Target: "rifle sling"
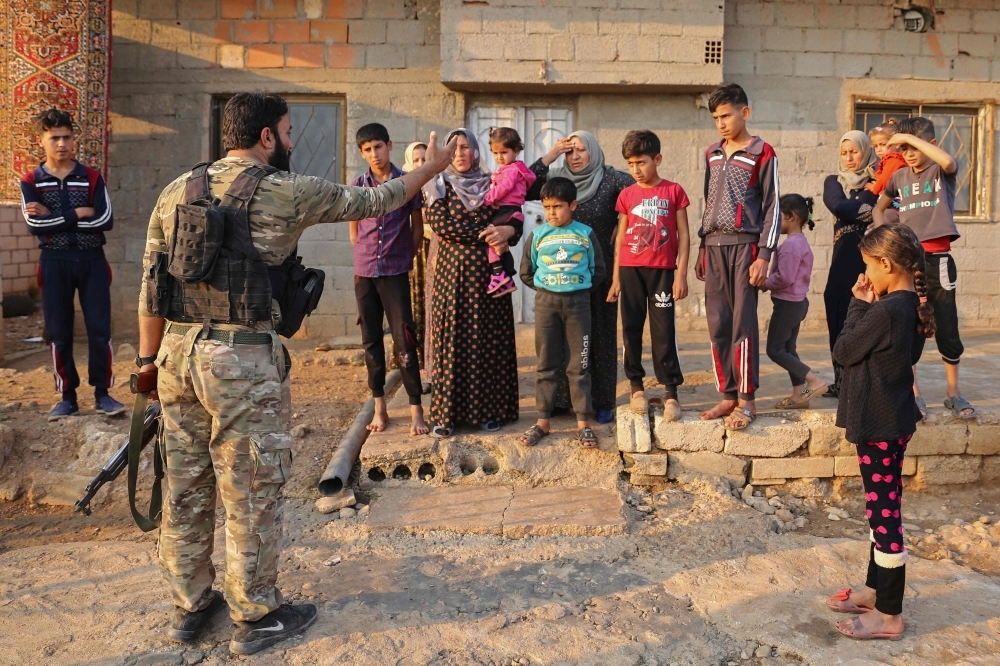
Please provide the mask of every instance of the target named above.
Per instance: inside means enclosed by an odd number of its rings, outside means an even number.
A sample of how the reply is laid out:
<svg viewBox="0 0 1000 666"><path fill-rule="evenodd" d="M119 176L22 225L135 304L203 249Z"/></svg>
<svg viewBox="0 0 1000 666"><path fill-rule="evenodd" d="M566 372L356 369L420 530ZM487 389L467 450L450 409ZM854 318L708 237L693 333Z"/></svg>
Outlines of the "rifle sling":
<svg viewBox="0 0 1000 666"><path fill-rule="evenodd" d="M128 496L131 513L138 527L145 533L159 528L162 510L162 502L161 481L164 476L159 444L155 442L153 454L154 478L150 501L148 516L144 516L136 507L136 489L140 456L143 444L145 413L149 392L138 392L136 396L133 408L128 447Z"/></svg>

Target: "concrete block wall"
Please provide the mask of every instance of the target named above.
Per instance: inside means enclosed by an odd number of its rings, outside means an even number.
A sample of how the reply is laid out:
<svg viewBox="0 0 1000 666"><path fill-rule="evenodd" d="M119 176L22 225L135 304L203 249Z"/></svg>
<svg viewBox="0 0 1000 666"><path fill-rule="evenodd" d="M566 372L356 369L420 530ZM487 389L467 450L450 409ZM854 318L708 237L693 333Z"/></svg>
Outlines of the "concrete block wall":
<svg viewBox="0 0 1000 666"><path fill-rule="evenodd" d="M37 296L38 290L36 275L37 264L40 252L36 238L30 234L21 212L20 205L15 203L0 203L0 269L2 269L3 295L19 294Z"/></svg>
<svg viewBox="0 0 1000 666"><path fill-rule="evenodd" d="M115 0L113 18L113 54L109 186L117 220L106 250L116 276L112 295L118 336L134 331L143 249L149 214L161 189L192 165L210 156L212 96L252 90L289 94L334 96L345 100L346 180L367 168L351 140L360 125L374 120L386 124L394 140L393 160L401 165L406 143L462 124L465 111L462 97L443 87L439 80L439 21L437 0ZM320 225L306 231L299 246L307 264L324 268L328 277L321 308L307 321L300 335L322 338L357 333L352 263L347 223Z"/></svg>

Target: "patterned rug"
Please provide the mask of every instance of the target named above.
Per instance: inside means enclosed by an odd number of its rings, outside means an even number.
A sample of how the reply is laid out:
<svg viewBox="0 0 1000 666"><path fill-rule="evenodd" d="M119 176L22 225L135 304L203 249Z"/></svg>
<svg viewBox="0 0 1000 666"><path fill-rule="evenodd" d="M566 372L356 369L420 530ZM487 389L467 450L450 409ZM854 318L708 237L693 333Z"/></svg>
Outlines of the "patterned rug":
<svg viewBox="0 0 1000 666"><path fill-rule="evenodd" d="M0 200L20 199L18 184L21 175L35 167L43 156L35 136L34 117L40 111L54 106L71 112L79 127L77 136L78 160L104 172L107 162L110 67L110 0L0 0Z"/></svg>

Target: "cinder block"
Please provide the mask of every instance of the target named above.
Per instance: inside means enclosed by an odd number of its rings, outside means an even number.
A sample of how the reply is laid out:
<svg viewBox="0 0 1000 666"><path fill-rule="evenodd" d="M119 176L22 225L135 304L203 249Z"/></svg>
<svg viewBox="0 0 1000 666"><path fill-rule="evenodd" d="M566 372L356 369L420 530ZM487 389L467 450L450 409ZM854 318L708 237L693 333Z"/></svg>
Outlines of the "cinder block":
<svg viewBox="0 0 1000 666"><path fill-rule="evenodd" d="M741 483L745 483L748 465L748 461L744 458L706 451L692 453L680 452L673 452L669 454L667 475L669 479L676 479L681 478L686 474L696 474L727 477Z"/></svg>
<svg viewBox="0 0 1000 666"><path fill-rule="evenodd" d="M793 458L758 458L753 460L751 476L752 480L778 478L826 478L834 476L834 459L829 457L797 457Z"/></svg>
<svg viewBox="0 0 1000 666"><path fill-rule="evenodd" d="M221 67L226 68L241 69L245 67L245 47L236 45L221 45L218 50L218 61Z"/></svg>
<svg viewBox="0 0 1000 666"><path fill-rule="evenodd" d="M739 431L728 431L724 450L726 454L743 456L783 458L796 451L808 442L810 435L809 427L802 423L787 422L783 424L780 419L773 417L758 417L747 429Z"/></svg>
<svg viewBox="0 0 1000 666"><path fill-rule="evenodd" d="M616 436L619 450L623 452L636 453L649 453L652 448L652 442L648 415L635 414L627 405L617 407Z"/></svg>
<svg viewBox="0 0 1000 666"><path fill-rule="evenodd" d="M844 78L863 78L869 75L873 67L873 57L869 55L849 54L839 53L834 56L834 70L836 76Z"/></svg>
<svg viewBox="0 0 1000 666"><path fill-rule="evenodd" d="M881 52L882 48L882 32L869 29L845 30L843 53L850 54L876 54Z"/></svg>
<svg viewBox="0 0 1000 666"><path fill-rule="evenodd" d="M947 425L918 425L915 433L907 446L907 455L918 456L957 454L965 453L968 440L968 427L963 424L949 424Z"/></svg>
<svg viewBox="0 0 1000 666"><path fill-rule="evenodd" d="M973 58L965 56L958 56L953 63L952 79L956 81L990 81L990 60L982 58Z"/></svg>
<svg viewBox="0 0 1000 666"><path fill-rule="evenodd" d="M388 43L397 44L423 44L425 40L425 22L413 20L402 20L400 21L391 21L387 22L387 31L386 38Z"/></svg>
<svg viewBox="0 0 1000 666"><path fill-rule="evenodd" d="M572 61L575 56L574 42L572 37L567 35L554 35L549 38L548 48L549 60L554 62L559 61Z"/></svg>
<svg viewBox="0 0 1000 666"><path fill-rule="evenodd" d="M636 474L650 476L663 476L667 475L668 459L667 453L625 453L626 469L630 474Z"/></svg>
<svg viewBox="0 0 1000 666"><path fill-rule="evenodd" d="M949 80L952 74L951 70L952 58L944 58L920 56L915 56L913 62L913 68L914 78L920 79L939 80Z"/></svg>
<svg viewBox="0 0 1000 666"><path fill-rule="evenodd" d="M654 445L659 449L671 451L685 451L689 452L708 451L719 453L723 452L725 429L719 420L703 421L691 412L683 412L680 422L668 422L663 419L661 414L657 414L654 420Z"/></svg>
<svg viewBox="0 0 1000 666"><path fill-rule="evenodd" d="M805 46L807 52L823 52L840 53L843 49L844 34L842 30L822 29L807 29L805 36Z"/></svg>
<svg viewBox="0 0 1000 666"><path fill-rule="evenodd" d="M348 36L348 41L353 44L381 44L386 42L386 21L380 20L364 20L362 21L352 21L349 23Z"/></svg>
<svg viewBox="0 0 1000 666"><path fill-rule="evenodd" d="M436 45L405 45L406 68L431 68L440 66L440 48Z"/></svg>
<svg viewBox="0 0 1000 666"><path fill-rule="evenodd" d="M609 62L614 61L617 57L617 42L613 37L603 36L574 36L574 43L578 61L605 62Z"/></svg>
<svg viewBox="0 0 1000 666"><path fill-rule="evenodd" d="M796 56L795 73L796 76L812 77L831 77L835 75L834 68L833 54L829 53L801 53Z"/></svg>
<svg viewBox="0 0 1000 666"><path fill-rule="evenodd" d="M405 67L405 53L404 46L385 44L381 45L368 47L366 62L366 67L371 68L397 69Z"/></svg>
<svg viewBox="0 0 1000 666"><path fill-rule="evenodd" d="M756 72L761 75L776 76L790 76L794 73L795 59L792 53L773 51L761 51L756 54Z"/></svg>
<svg viewBox="0 0 1000 666"><path fill-rule="evenodd" d="M965 453L973 455L1000 455L1000 425L984 425L970 424L968 428L968 443Z"/></svg>
<svg viewBox="0 0 1000 666"><path fill-rule="evenodd" d="M769 27L765 29L764 36L764 43L769 50L778 51L789 51L799 53L804 52L804 30L800 28Z"/></svg>
<svg viewBox="0 0 1000 666"><path fill-rule="evenodd" d="M967 53L974 58L991 58L995 55L996 41L996 35L992 34L959 34L959 49Z"/></svg>
<svg viewBox="0 0 1000 666"><path fill-rule="evenodd" d="M929 485L938 485L972 483L980 479L982 468L982 456L956 455L932 455L918 457L916 478L919 483Z"/></svg>
<svg viewBox="0 0 1000 666"><path fill-rule="evenodd" d="M547 43L548 39L542 35L522 35L512 35L504 39L504 57L508 60L543 60L547 58Z"/></svg>
<svg viewBox="0 0 1000 666"><path fill-rule="evenodd" d="M327 58L326 60L328 68L363 68L365 65L365 56L366 50L364 46L342 45L331 45L326 47L327 51Z"/></svg>

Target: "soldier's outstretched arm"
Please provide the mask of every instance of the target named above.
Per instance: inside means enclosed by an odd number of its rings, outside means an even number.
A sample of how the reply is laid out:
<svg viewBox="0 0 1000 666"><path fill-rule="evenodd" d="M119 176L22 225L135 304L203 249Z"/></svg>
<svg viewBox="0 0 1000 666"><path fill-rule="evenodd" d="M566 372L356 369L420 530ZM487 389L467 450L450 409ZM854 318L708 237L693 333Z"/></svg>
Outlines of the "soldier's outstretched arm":
<svg viewBox="0 0 1000 666"><path fill-rule="evenodd" d="M399 208L416 195L424 184L447 167L454 155L456 138L442 148L437 147L436 133L432 132L428 143L427 162L417 169L377 187L352 187L330 182L317 177L295 176L295 207L303 228L319 223L328 223L379 217Z"/></svg>

